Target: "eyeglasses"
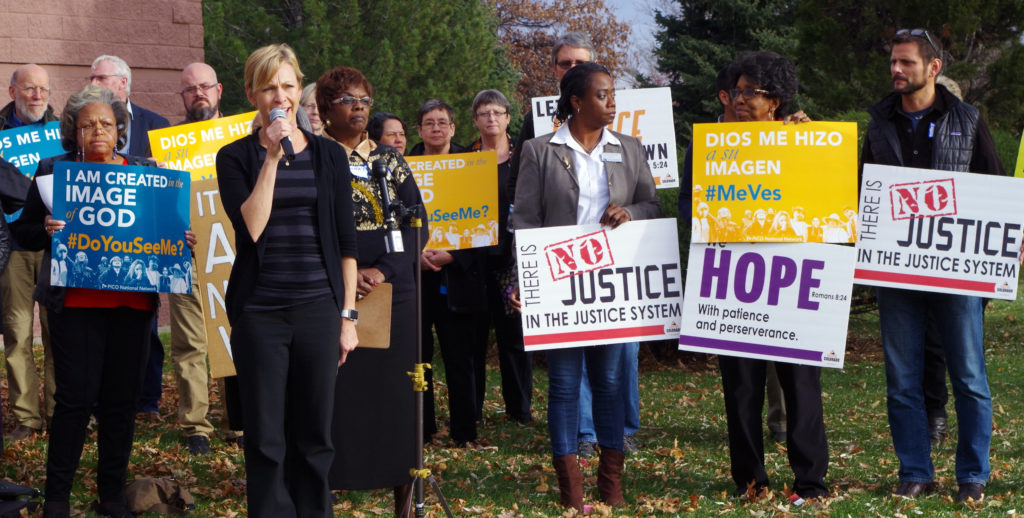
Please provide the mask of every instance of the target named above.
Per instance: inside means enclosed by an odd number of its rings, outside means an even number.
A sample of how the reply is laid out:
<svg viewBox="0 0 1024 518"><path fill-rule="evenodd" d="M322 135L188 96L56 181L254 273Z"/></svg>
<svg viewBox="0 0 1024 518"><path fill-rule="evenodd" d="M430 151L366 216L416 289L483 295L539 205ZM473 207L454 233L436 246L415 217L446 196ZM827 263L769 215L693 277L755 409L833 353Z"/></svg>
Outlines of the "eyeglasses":
<svg viewBox="0 0 1024 518"><path fill-rule="evenodd" d="M742 89L744 90L737 89L733 89L729 90L730 100L736 100L738 96L742 95L745 100L749 100L759 95L763 95L767 96L772 92L762 89L749 89Z"/></svg>
<svg viewBox="0 0 1024 518"><path fill-rule="evenodd" d="M506 115L508 115L508 111L487 111L483 112L479 112L475 113L475 117L482 118L494 118L496 119Z"/></svg>
<svg viewBox="0 0 1024 518"><path fill-rule="evenodd" d="M211 84L203 84L187 87L183 89L180 93L184 96L186 95L191 96L197 95L200 91L205 92L210 90L218 86L218 83Z"/></svg>
<svg viewBox="0 0 1024 518"><path fill-rule="evenodd" d="M35 95L48 96L50 93L50 88L46 87L36 86L16 86L20 91L26 94Z"/></svg>
<svg viewBox="0 0 1024 518"><path fill-rule="evenodd" d="M349 96L344 96L339 98L338 98L331 101L331 104L342 104L348 106L354 105L359 102L368 107L373 107L374 99L370 97L364 97L360 98Z"/></svg>
<svg viewBox="0 0 1024 518"><path fill-rule="evenodd" d="M908 34L913 37L924 37L938 57L941 54L934 43L927 30L919 28L917 29L902 29L896 32L897 36Z"/></svg>
<svg viewBox="0 0 1024 518"><path fill-rule="evenodd" d="M94 134L101 130L105 133L110 134L116 132L116 125L114 122L107 120L102 120L95 123L91 122L83 125L77 126L78 130L84 133Z"/></svg>
<svg viewBox="0 0 1024 518"><path fill-rule="evenodd" d="M559 68L567 70L575 66L585 64L591 62L586 60L563 60L555 63Z"/></svg>
<svg viewBox="0 0 1024 518"><path fill-rule="evenodd" d="M89 82L96 81L102 82L112 77L125 77L118 74L92 74L86 78Z"/></svg>
<svg viewBox="0 0 1024 518"><path fill-rule="evenodd" d="M436 127L443 130L448 128L453 124L446 120L435 121L429 120L420 124L421 127L431 129Z"/></svg>

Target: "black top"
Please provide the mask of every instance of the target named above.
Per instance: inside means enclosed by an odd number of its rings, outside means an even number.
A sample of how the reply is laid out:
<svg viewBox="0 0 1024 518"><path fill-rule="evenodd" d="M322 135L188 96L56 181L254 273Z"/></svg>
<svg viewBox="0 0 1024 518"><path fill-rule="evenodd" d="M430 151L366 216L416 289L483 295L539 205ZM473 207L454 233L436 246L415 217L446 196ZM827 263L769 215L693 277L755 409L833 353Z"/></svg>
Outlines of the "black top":
<svg viewBox="0 0 1024 518"><path fill-rule="evenodd" d="M229 322L234 323L240 315L252 293L255 285L254 280L261 270L267 243L267 231L254 241L242 216L241 206L248 198L255 184L262 164L258 134L253 134L222 147L217 156L217 177L222 203L236 233L236 257L230 276L225 301ZM344 153L339 145L302 130L307 139L316 186L316 209L317 231L327 273L327 280L339 312L344 301L344 286L341 262L343 257L357 257L356 235L353 220L351 177Z"/></svg>
<svg viewBox="0 0 1024 518"><path fill-rule="evenodd" d="M318 237L318 226L316 218L316 189L310 153L308 147L290 162L279 166L273 197L273 205L265 231L267 238L263 260L253 292L245 306L246 310L255 311L279 310L311 302L331 295L323 256ZM260 160L265 159L265 150L260 149Z"/></svg>

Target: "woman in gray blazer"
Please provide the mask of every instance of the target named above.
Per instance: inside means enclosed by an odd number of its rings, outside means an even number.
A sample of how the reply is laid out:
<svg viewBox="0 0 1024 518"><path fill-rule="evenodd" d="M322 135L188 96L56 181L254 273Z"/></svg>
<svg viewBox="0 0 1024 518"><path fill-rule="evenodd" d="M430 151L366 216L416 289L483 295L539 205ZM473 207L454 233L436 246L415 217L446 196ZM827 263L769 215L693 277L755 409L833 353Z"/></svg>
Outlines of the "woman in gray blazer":
<svg viewBox="0 0 1024 518"><path fill-rule="evenodd" d="M660 215L660 204L642 146L637 139L606 129L615 117L614 84L607 67L588 62L573 68L562 77L556 118L562 123L557 132L524 142L512 218L515 229L598 223L614 228L630 220L655 218ZM598 487L602 501L610 505L623 505L621 478L623 466L623 402L620 396L622 343L590 347L547 350L549 385L548 422L562 505L582 510L582 477L577 458L580 382L585 360L593 395L594 421L601 452L598 474Z"/></svg>

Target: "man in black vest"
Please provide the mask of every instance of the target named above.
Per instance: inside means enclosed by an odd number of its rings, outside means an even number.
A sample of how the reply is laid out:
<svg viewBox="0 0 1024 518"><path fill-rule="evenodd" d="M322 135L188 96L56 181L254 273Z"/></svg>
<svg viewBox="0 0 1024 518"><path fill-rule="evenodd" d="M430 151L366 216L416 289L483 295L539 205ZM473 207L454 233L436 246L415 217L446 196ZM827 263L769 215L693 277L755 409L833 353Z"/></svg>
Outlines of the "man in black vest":
<svg viewBox="0 0 1024 518"><path fill-rule="evenodd" d="M930 455L929 427L922 386L926 329L931 321L942 340L956 400L959 430L955 473L959 487L957 501L981 500L990 471L988 455L992 428L992 403L986 376L982 328L983 302L980 297L913 291L890 288L876 288L887 376L887 407L895 451L900 461L898 495L912 497L933 490L934 469ZM871 116L861 162L989 174L1005 174L991 135L977 109L962 102L935 81L942 69L940 41L924 29L900 30L892 40L890 67L894 92L869 109Z"/></svg>

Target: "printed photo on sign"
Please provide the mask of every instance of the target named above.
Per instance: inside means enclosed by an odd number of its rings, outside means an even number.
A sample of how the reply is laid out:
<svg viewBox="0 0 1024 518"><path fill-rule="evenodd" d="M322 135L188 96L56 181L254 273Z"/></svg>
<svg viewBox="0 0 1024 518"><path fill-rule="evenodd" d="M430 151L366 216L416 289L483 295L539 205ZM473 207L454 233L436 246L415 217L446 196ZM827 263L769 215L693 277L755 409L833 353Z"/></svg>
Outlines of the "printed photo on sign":
<svg viewBox="0 0 1024 518"><path fill-rule="evenodd" d="M851 243L857 240L856 198L857 194L857 127L853 122L814 122L784 125L780 122L694 124L693 146L692 225L691 242L806 242Z"/></svg>
<svg viewBox="0 0 1024 518"><path fill-rule="evenodd" d="M853 247L808 243L804 244L744 243L714 244L691 243L683 308L683 319L678 349L705 353L838 368L843 366L855 257Z"/></svg>
<svg viewBox="0 0 1024 518"><path fill-rule="evenodd" d="M509 210L498 206L497 155L495 151L405 157L419 187L426 208L430 235L425 249L456 250L497 245L499 233L498 216L500 210Z"/></svg>
<svg viewBox="0 0 1024 518"><path fill-rule="evenodd" d="M257 111L148 131L148 136L154 157L165 164L167 168L190 172L193 180L216 177L216 156L221 147L250 134Z"/></svg>
<svg viewBox="0 0 1024 518"><path fill-rule="evenodd" d="M124 291L186 293L191 291L192 266L191 253L185 242L184 232L189 228L189 174L185 172L153 167L72 162L55 162L53 177L53 214L67 223L64 229L54 235L51 252L51 284L55 286L90 288Z"/></svg>
<svg viewBox="0 0 1024 518"><path fill-rule="evenodd" d="M197 238L195 249L196 261L196 273L199 284L209 358L211 377L218 378L236 375L230 341L231 327L227 319L225 299L229 277L235 257L235 241L234 230L223 208L216 179L207 179L192 182L191 224Z"/></svg>
<svg viewBox="0 0 1024 518"><path fill-rule="evenodd" d="M671 91L668 87L656 88L620 90L615 91L616 117L608 129L631 136L640 140L645 150L649 166L657 188L672 188L679 187L678 160L672 109ZM553 119L556 112L558 96L546 96L531 99L535 135L539 136L555 131L557 126Z"/></svg>
<svg viewBox="0 0 1024 518"><path fill-rule="evenodd" d="M674 218L628 222L615 229L594 225L551 227L516 231L517 255L525 349L532 350L576 347L621 342L673 339L678 336L681 314L682 271L679 263L677 234Z"/></svg>
<svg viewBox="0 0 1024 518"><path fill-rule="evenodd" d="M1024 179L1001 176L865 164L860 197L860 239L857 245L856 281L861 284L1012 300L1016 298L1019 272L1018 256L1024 232L1024 212L1021 201L1024 197Z"/></svg>

